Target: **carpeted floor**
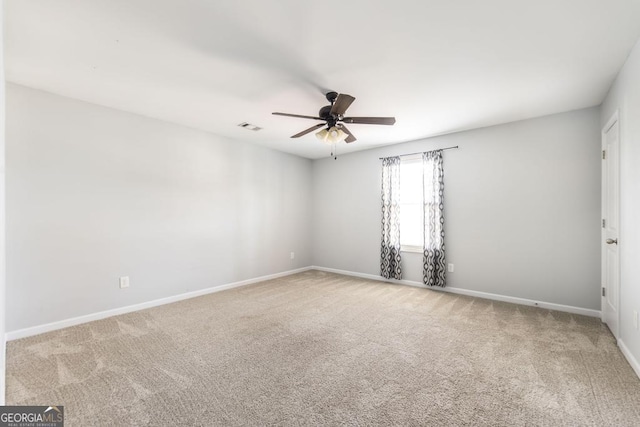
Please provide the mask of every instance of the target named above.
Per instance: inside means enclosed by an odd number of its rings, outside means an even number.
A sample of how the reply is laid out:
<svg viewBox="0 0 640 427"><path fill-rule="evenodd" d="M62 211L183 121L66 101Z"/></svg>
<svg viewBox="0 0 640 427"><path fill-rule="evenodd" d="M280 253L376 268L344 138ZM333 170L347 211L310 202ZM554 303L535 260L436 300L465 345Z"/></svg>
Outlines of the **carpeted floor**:
<svg viewBox="0 0 640 427"><path fill-rule="evenodd" d="M369 425L583 425L640 426L640 382L614 343L614 338L598 319L313 271L94 322L8 343L7 404L63 404L68 426L187 425Z"/></svg>

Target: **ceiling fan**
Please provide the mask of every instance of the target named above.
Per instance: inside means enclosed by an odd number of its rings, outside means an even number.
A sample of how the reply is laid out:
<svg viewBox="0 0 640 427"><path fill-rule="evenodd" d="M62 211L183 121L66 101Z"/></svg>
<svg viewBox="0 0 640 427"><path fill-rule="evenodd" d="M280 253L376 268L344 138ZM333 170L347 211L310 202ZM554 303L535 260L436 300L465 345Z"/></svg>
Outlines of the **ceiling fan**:
<svg viewBox="0 0 640 427"><path fill-rule="evenodd" d="M335 143L344 140L347 144L356 141L356 137L351 133L345 125L345 123L354 124L367 124L392 125L396 122L394 117L344 117L346 111L355 99L352 96L331 91L326 94L326 99L331 103L319 110L318 116L313 116L301 115L277 112L271 114L283 116L310 119L323 121L325 123L320 123L294 135L290 138L298 138L309 133L321 128L326 127L316 134L318 138L326 142Z"/></svg>

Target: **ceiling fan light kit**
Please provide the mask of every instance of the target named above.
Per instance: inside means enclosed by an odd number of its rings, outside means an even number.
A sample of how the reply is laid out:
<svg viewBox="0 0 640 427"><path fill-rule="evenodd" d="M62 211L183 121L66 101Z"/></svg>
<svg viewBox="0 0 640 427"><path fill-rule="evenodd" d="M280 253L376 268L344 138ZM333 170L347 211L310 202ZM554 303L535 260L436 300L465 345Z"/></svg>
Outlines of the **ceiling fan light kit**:
<svg viewBox="0 0 640 427"><path fill-rule="evenodd" d="M323 129L315 134L319 140L328 144L334 144L343 141L347 139L349 135L340 128L334 126L328 129Z"/></svg>
<svg viewBox="0 0 640 427"><path fill-rule="evenodd" d="M352 96L331 91L325 95L330 104L321 108L317 116L312 116L275 112L272 114L283 116L317 120L324 122L313 126L290 137L293 138L298 138L326 126L327 127L316 133L316 137L320 140L326 143L333 144L343 141L350 143L356 141L356 138L345 125L345 123L356 124L367 124L390 125L395 124L395 117L345 117L344 114L349 107L356 99Z"/></svg>

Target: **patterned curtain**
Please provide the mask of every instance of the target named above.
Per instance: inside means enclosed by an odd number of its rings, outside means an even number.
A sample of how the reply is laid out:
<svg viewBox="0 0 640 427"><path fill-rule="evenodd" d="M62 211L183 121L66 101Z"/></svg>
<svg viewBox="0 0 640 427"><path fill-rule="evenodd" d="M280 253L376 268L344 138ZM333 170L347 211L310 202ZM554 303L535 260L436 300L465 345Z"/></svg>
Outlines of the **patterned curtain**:
<svg viewBox="0 0 640 427"><path fill-rule="evenodd" d="M444 181L442 150L423 153L423 180L424 202L424 233L423 256L423 283L429 286L435 286L446 287L446 282L445 272L446 272L444 235L444 207L443 203Z"/></svg>
<svg viewBox="0 0 640 427"><path fill-rule="evenodd" d="M400 249L400 166L400 157L391 157L382 159L382 232L381 255L381 276L388 279L392 278L400 280L402 276Z"/></svg>

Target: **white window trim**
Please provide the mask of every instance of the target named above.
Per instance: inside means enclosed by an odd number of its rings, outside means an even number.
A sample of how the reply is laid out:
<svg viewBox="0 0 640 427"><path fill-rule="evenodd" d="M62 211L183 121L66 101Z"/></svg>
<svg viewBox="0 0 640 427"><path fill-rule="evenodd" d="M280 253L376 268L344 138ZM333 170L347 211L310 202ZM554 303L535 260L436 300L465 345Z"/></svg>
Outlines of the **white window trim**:
<svg viewBox="0 0 640 427"><path fill-rule="evenodd" d="M423 248L419 246L411 245L402 245L400 251L401 249L401 252L417 253L421 253L423 252Z"/></svg>
<svg viewBox="0 0 640 427"><path fill-rule="evenodd" d="M417 153L415 154L403 156L401 159L401 162L405 162L411 161L422 160L422 157L423 153Z"/></svg>

